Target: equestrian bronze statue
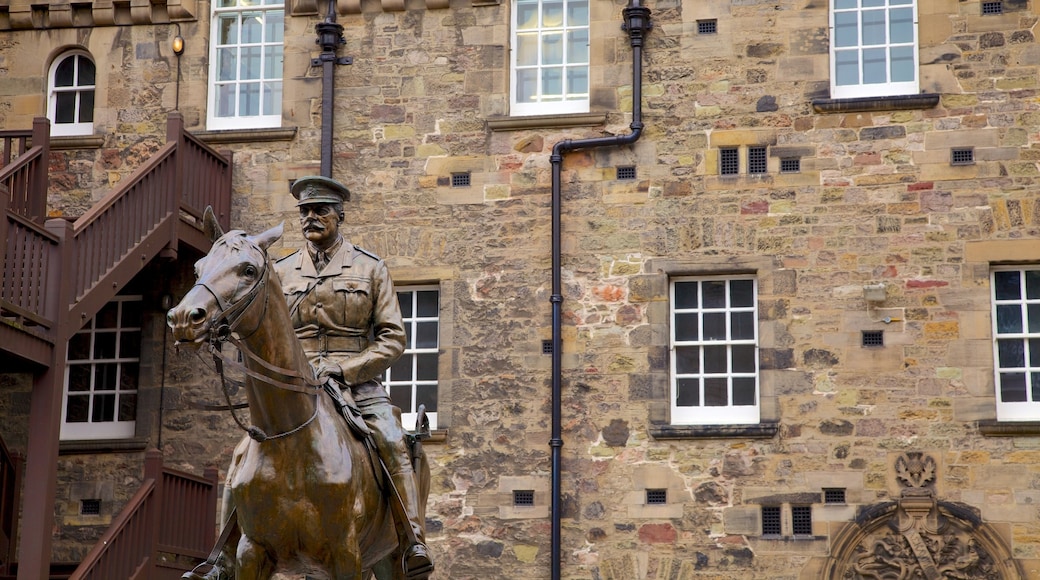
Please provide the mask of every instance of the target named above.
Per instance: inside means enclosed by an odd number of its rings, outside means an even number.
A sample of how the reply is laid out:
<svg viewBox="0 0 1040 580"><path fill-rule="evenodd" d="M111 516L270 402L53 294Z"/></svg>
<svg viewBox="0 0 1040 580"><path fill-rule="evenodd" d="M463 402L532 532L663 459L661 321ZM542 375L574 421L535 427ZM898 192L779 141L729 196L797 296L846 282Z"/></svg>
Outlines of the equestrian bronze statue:
<svg viewBox="0 0 1040 580"><path fill-rule="evenodd" d="M237 230L224 234L207 211L206 230L215 241L209 254L196 264L197 282L167 317L178 344L204 348L213 358L227 396L231 374L244 377L241 386L248 404L248 419L231 412L247 434L235 450L227 473L222 534L205 570L188 572L184 578L267 580L276 570L291 573L323 572L334 580L409 580L427 578L434 569L421 534L429 488L429 467L418 435L403 436L396 447L407 453L406 466L384 460L387 443L373 434L379 423L367 420L372 411L354 402L354 385L347 383L344 370L325 365L316 374L315 354L308 352L293 323L299 304L291 305L266 250L283 235L281 225L253 237ZM228 342L239 350L238 359L223 351ZM402 493L401 479L407 475L411 489ZM358 350L347 355L361 356L366 345L357 340ZM421 417L418 425L428 434L428 424ZM374 376L365 378L364 384L378 383Z"/></svg>

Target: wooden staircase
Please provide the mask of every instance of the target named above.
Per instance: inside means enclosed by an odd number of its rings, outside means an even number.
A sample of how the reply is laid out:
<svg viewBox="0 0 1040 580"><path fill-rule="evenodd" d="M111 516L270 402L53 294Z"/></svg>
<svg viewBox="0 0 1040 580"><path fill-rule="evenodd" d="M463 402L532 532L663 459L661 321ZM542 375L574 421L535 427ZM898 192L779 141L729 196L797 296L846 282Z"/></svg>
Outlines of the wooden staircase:
<svg viewBox="0 0 1040 580"><path fill-rule="evenodd" d="M168 117L166 143L142 166L77 220L45 219L49 156L49 121L37 118L31 131L0 131L0 257L3 261L3 276L0 282L0 354L7 370L34 374L25 469L17 474L34 485L26 485L21 499L22 524L0 534L0 577L13 573L14 535L19 532L17 578L37 580L49 578L50 538L56 489L58 446L67 341L84 323L93 317L157 255L175 259L181 243L205 254L211 245L201 226L204 208L211 205L223 229L230 229L231 155L218 153L184 130L182 115L174 111ZM216 482L193 481L193 476L161 469L152 466L144 485L90 555L91 566L102 571L77 570L72 577L106 579L180 577L163 571L161 552L188 559L200 557L200 548L180 540L168 542L162 531L201 489L213 498L193 524L190 535L197 541L213 535ZM138 572L123 574L121 567L129 561ZM170 489L195 489L179 495Z"/></svg>

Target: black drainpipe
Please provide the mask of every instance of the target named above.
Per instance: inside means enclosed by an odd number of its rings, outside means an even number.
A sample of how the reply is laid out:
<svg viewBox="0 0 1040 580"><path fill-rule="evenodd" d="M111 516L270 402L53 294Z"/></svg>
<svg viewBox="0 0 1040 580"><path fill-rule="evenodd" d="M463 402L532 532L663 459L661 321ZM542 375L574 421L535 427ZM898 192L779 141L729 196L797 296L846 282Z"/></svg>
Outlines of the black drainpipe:
<svg viewBox="0 0 1040 580"><path fill-rule="evenodd" d="M322 105L321 160L320 175L332 178L334 90L334 64L347 65L352 63L352 57L337 57L336 51L340 45L345 44L345 40L342 34L344 27L336 22L336 13L335 0L330 0L325 20L316 24L315 29L318 36L315 43L322 47L322 51L317 58L312 59L311 67L323 66Z"/></svg>
<svg viewBox="0 0 1040 580"><path fill-rule="evenodd" d="M631 5L623 10L624 23L621 28L628 32L633 53L632 111L631 133L625 135L577 140L564 140L554 145L550 160L552 171L552 293L550 298L552 306L552 423L550 444L551 448L551 509L552 531L551 542L552 580L560 580L561 562L561 453L563 442L561 434L562 346L561 331L562 317L561 312L563 300L561 278L561 169L564 152L582 149L629 145L639 139L643 128L641 117L642 51L644 37L651 28L650 9L640 5L640 0L632 0Z"/></svg>

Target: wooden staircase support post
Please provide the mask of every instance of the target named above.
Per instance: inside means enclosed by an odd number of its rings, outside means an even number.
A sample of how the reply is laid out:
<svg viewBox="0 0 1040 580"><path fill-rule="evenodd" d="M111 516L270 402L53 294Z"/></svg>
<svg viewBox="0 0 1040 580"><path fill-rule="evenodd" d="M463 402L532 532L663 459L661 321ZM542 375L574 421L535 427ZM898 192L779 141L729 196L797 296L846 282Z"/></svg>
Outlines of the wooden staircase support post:
<svg viewBox="0 0 1040 580"><path fill-rule="evenodd" d="M158 551L162 514L164 483L163 459L162 452L155 448L151 448L146 451L144 469L144 480L152 479L154 483L153 497L150 501L152 508L147 512L146 527L148 535L146 552L147 556L146 567L148 572L142 576L134 575L143 578L153 578L157 576Z"/></svg>
<svg viewBox="0 0 1040 580"><path fill-rule="evenodd" d="M177 147L173 154L174 158L173 185L169 193L174 197L169 201L174 209L174 213L178 213L183 193L184 149L183 142L184 124L183 117L179 111L174 111L168 114L166 142L175 142ZM170 240L166 247L159 253L162 258L170 260L176 260L178 253L178 230L179 220L171 220L169 235Z"/></svg>
<svg viewBox="0 0 1040 580"><path fill-rule="evenodd" d="M56 489L57 469L66 358L66 348L54 348L50 366L34 380L30 406L30 421L25 478L32 485L27 485L24 493L23 512L34 517L24 517L22 533L19 539L19 553L18 580L45 580L49 575ZM71 277L63 274L73 271L73 256L71 244L73 236L72 224L63 219L51 219L46 222L46 228L60 239L60 259L51 265L55 270L47 279L59 281L50 293L49 299L57 301L59 307L52 310L61 313L55 322L55 345L66 345L69 338L78 328L70 318L67 306L71 297Z"/></svg>
<svg viewBox="0 0 1040 580"><path fill-rule="evenodd" d="M47 215L47 196L49 179L48 175L49 165L49 145L50 121L45 117L37 117L33 119L32 140L32 145L42 147L41 162L37 163L28 194L28 217L35 221L42 221Z"/></svg>

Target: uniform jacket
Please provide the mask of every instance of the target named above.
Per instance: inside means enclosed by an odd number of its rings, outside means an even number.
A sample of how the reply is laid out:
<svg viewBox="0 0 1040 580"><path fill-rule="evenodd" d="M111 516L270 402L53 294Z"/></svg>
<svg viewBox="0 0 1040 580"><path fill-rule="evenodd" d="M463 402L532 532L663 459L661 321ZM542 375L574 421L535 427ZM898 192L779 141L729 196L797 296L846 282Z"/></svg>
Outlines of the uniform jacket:
<svg viewBox="0 0 1040 580"><path fill-rule="evenodd" d="M356 386L376 378L402 354L407 343L399 305L387 267L380 258L345 241L320 274L316 272L312 259L305 248L275 262L275 268L280 278L286 299L291 308L299 302L292 316L293 326L312 365L316 366L323 356L340 366L344 384Z"/></svg>

